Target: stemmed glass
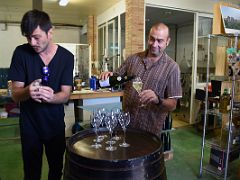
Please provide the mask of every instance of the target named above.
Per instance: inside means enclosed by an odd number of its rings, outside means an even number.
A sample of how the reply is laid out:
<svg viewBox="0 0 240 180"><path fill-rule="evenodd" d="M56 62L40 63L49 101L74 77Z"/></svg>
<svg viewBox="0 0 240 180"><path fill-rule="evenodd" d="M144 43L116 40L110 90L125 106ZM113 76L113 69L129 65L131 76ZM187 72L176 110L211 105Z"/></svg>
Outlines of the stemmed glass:
<svg viewBox="0 0 240 180"><path fill-rule="evenodd" d="M143 83L140 77L136 77L135 79L134 77L132 84L133 82L133 88L137 91L138 95L141 93L143 85ZM139 106L142 107L146 105L142 104Z"/></svg>
<svg viewBox="0 0 240 180"><path fill-rule="evenodd" d="M105 123L106 126L109 131L110 135L110 141L108 141L109 147L108 145L105 149L109 151L113 151L117 149L115 146L111 146L116 142L114 141L112 141L112 134L114 129L117 125L118 122L116 118L112 118L111 115L112 114L107 114L104 119Z"/></svg>
<svg viewBox="0 0 240 180"><path fill-rule="evenodd" d="M104 126L104 121L103 120L108 112L109 111L105 108L104 107L97 109L97 113L101 116L102 120L101 126Z"/></svg>
<svg viewBox="0 0 240 180"><path fill-rule="evenodd" d="M104 121L105 116L109 113L107 109L103 107L98 109L97 108L97 113L100 117L102 120L100 126L103 127L105 122ZM105 135L99 135L100 136L98 137L103 139L107 136Z"/></svg>
<svg viewBox="0 0 240 180"><path fill-rule="evenodd" d="M98 149L102 147L102 145L98 143L101 142L103 139L98 136L98 129L102 121L102 120L99 115L95 112L92 113L90 119L91 117L91 124L94 128L95 133L96 135L96 139L93 140L95 143L90 146L96 149Z"/></svg>
<svg viewBox="0 0 240 180"><path fill-rule="evenodd" d="M120 114L119 121L119 122L122 128L124 133L123 141L124 142L118 145L121 147L128 147L131 145L127 143L126 142L126 128L130 122L130 113L128 112L123 112Z"/></svg>
<svg viewBox="0 0 240 180"><path fill-rule="evenodd" d="M137 77L133 79L133 85L134 89L138 92L139 95L142 89L143 83L140 77Z"/></svg>
<svg viewBox="0 0 240 180"><path fill-rule="evenodd" d="M111 112L112 118L116 118L117 122L119 117L119 116L121 112L121 109L116 107L114 108L112 108ZM117 130L115 130L114 137L112 139L117 141L121 139L121 137L117 135Z"/></svg>

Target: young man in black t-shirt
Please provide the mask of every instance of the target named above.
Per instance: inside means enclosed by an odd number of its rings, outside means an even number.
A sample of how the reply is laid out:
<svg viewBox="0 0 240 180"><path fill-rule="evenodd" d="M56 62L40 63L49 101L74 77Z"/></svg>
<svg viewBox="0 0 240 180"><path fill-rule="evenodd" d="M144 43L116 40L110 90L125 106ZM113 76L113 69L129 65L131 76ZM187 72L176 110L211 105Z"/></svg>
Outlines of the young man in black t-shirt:
<svg viewBox="0 0 240 180"><path fill-rule="evenodd" d="M73 81L73 77L74 55L62 47L52 42L52 24L47 13L37 10L32 10L25 13L22 19L21 26L21 32L27 39L28 43L18 46L14 51L9 73L9 80L12 80L12 96L13 100L20 103L20 130L22 146L22 151L24 166L24 180L41 180L42 155L44 149L49 166L49 170L48 179L60 180L62 175L63 159L65 148L65 135L64 112L63 103L67 102L69 98ZM47 83L42 85L43 77L47 78ZM47 74L44 73L47 68Z"/></svg>

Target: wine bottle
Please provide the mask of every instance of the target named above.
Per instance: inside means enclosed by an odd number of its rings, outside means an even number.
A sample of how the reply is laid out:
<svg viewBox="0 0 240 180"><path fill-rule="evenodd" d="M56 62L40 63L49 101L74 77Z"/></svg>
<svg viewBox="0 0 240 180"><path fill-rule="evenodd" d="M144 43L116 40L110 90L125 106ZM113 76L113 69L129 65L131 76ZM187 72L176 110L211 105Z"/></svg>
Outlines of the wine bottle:
<svg viewBox="0 0 240 180"><path fill-rule="evenodd" d="M162 133L161 136L162 148L164 152L165 145L163 144L165 144L164 140L165 138L164 137L165 133Z"/></svg>
<svg viewBox="0 0 240 180"><path fill-rule="evenodd" d="M166 118L164 124L165 122L165 130L169 130L169 114Z"/></svg>
<svg viewBox="0 0 240 180"><path fill-rule="evenodd" d="M162 130L166 130L166 121L164 121L163 125Z"/></svg>
<svg viewBox="0 0 240 180"><path fill-rule="evenodd" d="M167 133L163 133L164 135L164 149L163 147L164 151L164 152L168 150L168 138Z"/></svg>
<svg viewBox="0 0 240 180"><path fill-rule="evenodd" d="M124 83L133 79L135 77L133 76L114 76L116 75L108 77L106 80L97 80L97 85L102 88L105 87L112 87L123 84Z"/></svg>
<svg viewBox="0 0 240 180"><path fill-rule="evenodd" d="M48 66L44 66L42 69L42 80L41 84L44 86L48 86L49 80L49 74L50 76L49 71L49 70Z"/></svg>
<svg viewBox="0 0 240 180"><path fill-rule="evenodd" d="M82 89L81 82L82 84L82 79L80 77L79 73L75 73L74 80L74 90L76 90L80 91Z"/></svg>
<svg viewBox="0 0 240 180"><path fill-rule="evenodd" d="M171 149L171 140L170 133L167 133L167 151L170 151Z"/></svg>
<svg viewBox="0 0 240 180"><path fill-rule="evenodd" d="M172 128L172 124L173 118L172 120L172 115L170 113L169 118L169 130L173 129Z"/></svg>

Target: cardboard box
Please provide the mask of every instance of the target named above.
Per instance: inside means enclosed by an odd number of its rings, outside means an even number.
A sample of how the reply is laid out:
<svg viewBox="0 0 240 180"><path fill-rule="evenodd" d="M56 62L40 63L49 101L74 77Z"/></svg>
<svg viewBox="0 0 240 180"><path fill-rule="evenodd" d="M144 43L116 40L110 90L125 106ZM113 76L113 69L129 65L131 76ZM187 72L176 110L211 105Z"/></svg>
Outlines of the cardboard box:
<svg viewBox="0 0 240 180"><path fill-rule="evenodd" d="M212 147L210 151L210 159L209 163L214 166L218 168L218 170L223 171L225 167L226 163L226 151L216 149ZM230 150L229 157L229 162L233 161L234 160L239 158L240 150L240 149L237 149L233 151Z"/></svg>

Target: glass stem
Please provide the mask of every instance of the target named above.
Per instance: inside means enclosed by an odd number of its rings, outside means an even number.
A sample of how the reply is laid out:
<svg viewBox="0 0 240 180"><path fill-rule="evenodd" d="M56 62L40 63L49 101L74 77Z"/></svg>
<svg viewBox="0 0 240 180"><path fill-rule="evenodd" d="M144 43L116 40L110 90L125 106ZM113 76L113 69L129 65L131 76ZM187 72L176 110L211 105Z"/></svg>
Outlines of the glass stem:
<svg viewBox="0 0 240 180"><path fill-rule="evenodd" d="M125 144L126 143L125 139L126 135L126 129L124 128L123 130L124 134L124 138L123 143Z"/></svg>
<svg viewBox="0 0 240 180"><path fill-rule="evenodd" d="M98 137L97 128L95 126L95 136L96 134L95 145L99 144L97 142Z"/></svg>
<svg viewBox="0 0 240 180"><path fill-rule="evenodd" d="M98 130L96 126L95 129L96 138L98 138Z"/></svg>
<svg viewBox="0 0 240 180"><path fill-rule="evenodd" d="M110 150L112 147L112 131L110 131L110 139L109 143L110 141L109 146L110 144Z"/></svg>

